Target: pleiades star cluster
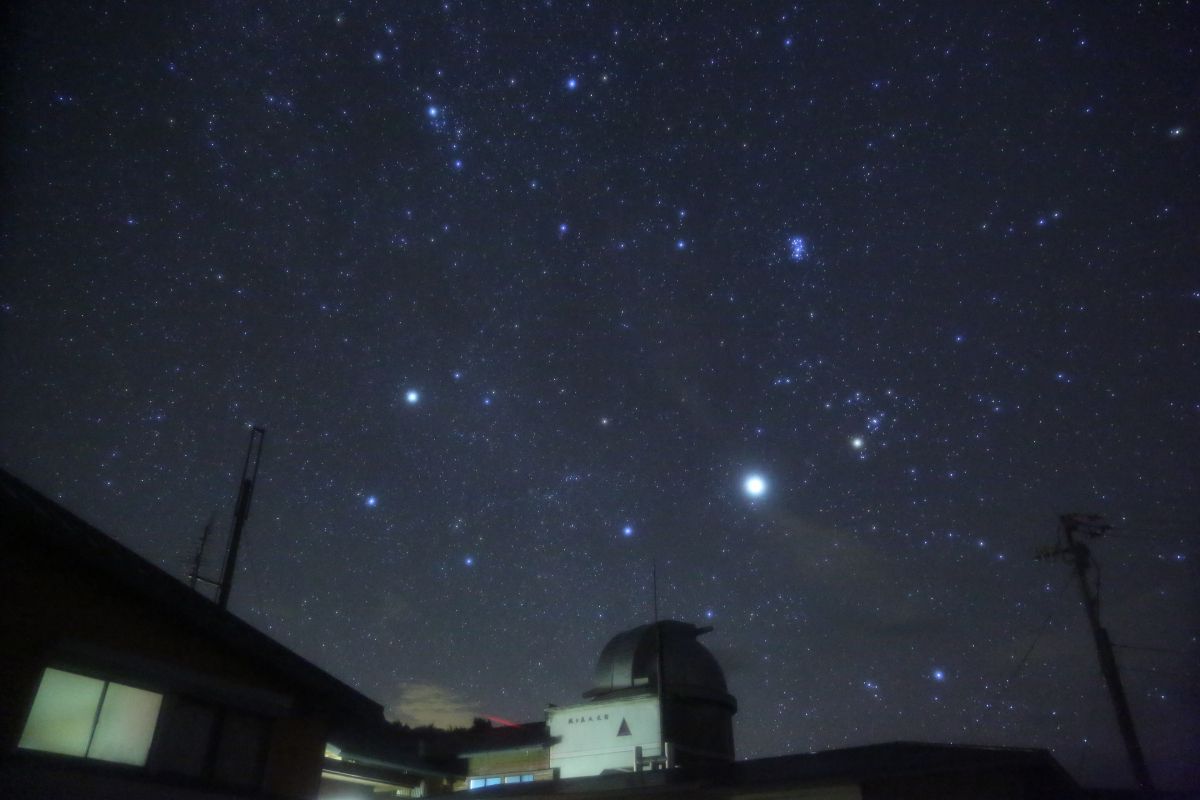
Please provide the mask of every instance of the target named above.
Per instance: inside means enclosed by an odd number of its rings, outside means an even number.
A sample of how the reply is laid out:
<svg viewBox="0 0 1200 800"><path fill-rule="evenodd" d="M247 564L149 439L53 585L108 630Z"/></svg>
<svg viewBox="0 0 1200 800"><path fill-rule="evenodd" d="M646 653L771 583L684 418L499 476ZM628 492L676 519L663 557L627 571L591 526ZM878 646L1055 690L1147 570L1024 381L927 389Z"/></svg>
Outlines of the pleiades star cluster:
<svg viewBox="0 0 1200 800"><path fill-rule="evenodd" d="M1128 768L1070 566L1033 557L1055 541L1058 513L1099 512L1115 527L1090 545L1100 566L1102 606L1153 775L1166 788L1200 785L1199 314L1198 10L1195 3L345 2L19 3L4 26L3 217L0 241L0 464L182 579L214 514L205 575L217 571L251 425L268 430L231 610L413 723L542 719L545 704L576 702L608 637L652 618L655 565L661 615L716 627L706 639L730 677L741 758L901 739L1047 747L1084 783L1128 784Z"/></svg>

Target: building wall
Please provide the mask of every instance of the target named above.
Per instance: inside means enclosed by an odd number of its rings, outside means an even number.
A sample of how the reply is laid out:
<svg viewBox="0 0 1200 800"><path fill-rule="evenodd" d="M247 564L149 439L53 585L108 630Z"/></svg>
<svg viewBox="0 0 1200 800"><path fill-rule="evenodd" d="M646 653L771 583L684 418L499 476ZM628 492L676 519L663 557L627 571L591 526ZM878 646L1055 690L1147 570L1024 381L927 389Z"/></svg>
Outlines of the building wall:
<svg viewBox="0 0 1200 800"><path fill-rule="evenodd" d="M781 788L754 790L733 790L730 800L865 800L860 788L856 783L824 786L797 786L780 789ZM923 800L933 800L938 795L930 795Z"/></svg>
<svg viewBox="0 0 1200 800"><path fill-rule="evenodd" d="M535 747L487 752L473 753L467 756L469 775L484 775L535 772L548 769L550 760L548 749L540 747Z"/></svg>
<svg viewBox="0 0 1200 800"><path fill-rule="evenodd" d="M5 557L0 560L0 581L5 587L5 602L0 605L0 643L4 651L0 669L0 759L12 762L45 668L49 666L170 695L176 693L208 702L218 713L251 712L269 728L260 790L283 797L313 797L319 782L327 724L321 716L296 705L294 694L280 676L174 618L169 609L156 607L139 596L104 581L95 571L64 561L18 537L4 537ZM34 757L21 764L26 774L44 759ZM83 769L101 766L84 762L71 765ZM141 782L147 770L135 776Z"/></svg>
<svg viewBox="0 0 1200 800"><path fill-rule="evenodd" d="M732 717L728 709L714 703L687 698L668 697L665 708L666 739L675 746L675 764L684 766L714 760L733 761L734 749Z"/></svg>
<svg viewBox="0 0 1200 800"><path fill-rule="evenodd" d="M644 759L661 756L661 736L659 702L656 695L651 694L613 700L592 702L571 706L548 709L547 720L550 735L555 742L550 748L550 764L562 778L598 775L608 770L636 770L636 749L641 746Z"/></svg>
<svg viewBox="0 0 1200 800"><path fill-rule="evenodd" d="M1042 774L1026 769L1015 768L1011 769L979 769L893 777L883 780L863 781L863 800L924 800L931 797L944 798L948 800L1068 800L1076 795L1075 787L1051 774Z"/></svg>

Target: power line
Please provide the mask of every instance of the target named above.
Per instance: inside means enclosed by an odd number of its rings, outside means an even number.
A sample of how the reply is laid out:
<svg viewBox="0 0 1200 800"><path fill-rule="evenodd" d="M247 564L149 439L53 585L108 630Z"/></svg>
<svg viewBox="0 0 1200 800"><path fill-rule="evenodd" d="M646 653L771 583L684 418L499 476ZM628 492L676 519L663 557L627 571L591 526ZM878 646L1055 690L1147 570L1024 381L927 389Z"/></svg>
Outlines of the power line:
<svg viewBox="0 0 1200 800"><path fill-rule="evenodd" d="M990 694L987 700L999 704L1001 700L1001 694L1020 675L1040 640L1048 629L1058 609L1059 603L1067 587L1070 583L1069 575L1061 584L1051 603L1049 611L1041 623L1033 638L1011 674L1000 683Z"/></svg>
<svg viewBox="0 0 1200 800"><path fill-rule="evenodd" d="M1172 654L1190 657L1196 657L1197 653L1168 648L1151 646L1133 645L1114 643L1113 646L1117 648L1129 650L1163 653Z"/></svg>
<svg viewBox="0 0 1200 800"><path fill-rule="evenodd" d="M1186 537L1200 535L1200 531L1191 530L1172 533L1152 532L1143 531L1141 532L1130 532L1138 529L1119 528L1114 532L1110 531L1104 535L1120 538L1140 540L1141 539L1164 539L1177 540Z"/></svg>
<svg viewBox="0 0 1200 800"><path fill-rule="evenodd" d="M1182 673L1166 670L1162 670L1157 668L1141 667L1125 665L1123 669L1134 672L1151 674L1157 676L1174 678L1186 680L1191 680L1193 676Z"/></svg>
<svg viewBox="0 0 1200 800"><path fill-rule="evenodd" d="M1062 582L1049 611L1024 654L1013 672L1004 682L1005 687L1018 677L1037 645L1040 639L1048 629L1057 611L1058 603L1070 582L1070 576Z"/></svg>

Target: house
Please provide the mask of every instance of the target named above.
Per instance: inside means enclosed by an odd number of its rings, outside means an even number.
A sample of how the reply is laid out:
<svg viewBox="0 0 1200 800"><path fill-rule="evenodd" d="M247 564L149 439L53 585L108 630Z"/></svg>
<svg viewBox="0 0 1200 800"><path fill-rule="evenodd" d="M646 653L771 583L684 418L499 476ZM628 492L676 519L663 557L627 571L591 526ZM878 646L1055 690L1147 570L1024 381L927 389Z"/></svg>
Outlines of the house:
<svg viewBox="0 0 1200 800"><path fill-rule="evenodd" d="M418 755L416 742L384 723L381 706L218 606L6 472L0 471L0 583L4 588L0 616L0 784L6 797L179 798L249 797L314 798L325 787L372 786L403 796L447 789L456 776L426 764Z"/></svg>

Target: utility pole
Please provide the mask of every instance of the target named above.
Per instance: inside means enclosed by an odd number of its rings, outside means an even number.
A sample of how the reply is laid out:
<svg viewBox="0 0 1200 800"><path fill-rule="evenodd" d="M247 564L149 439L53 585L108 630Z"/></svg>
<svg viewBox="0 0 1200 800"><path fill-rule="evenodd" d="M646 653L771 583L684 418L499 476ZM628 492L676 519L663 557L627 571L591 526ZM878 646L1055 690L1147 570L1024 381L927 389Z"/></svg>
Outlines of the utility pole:
<svg viewBox="0 0 1200 800"><path fill-rule="evenodd" d="M1094 565L1090 550L1081 538L1093 539L1101 537L1112 527L1098 514L1061 514L1059 528L1060 540L1055 546L1044 548L1038 554L1039 559L1060 559L1071 565L1078 580L1097 650L1101 669L1115 712L1136 782L1143 792L1154 792L1153 784L1135 728L1109 635L1100 620L1099 591L1099 577L1093 586L1087 575Z"/></svg>
<svg viewBox="0 0 1200 800"><path fill-rule="evenodd" d="M250 439L245 458L234 515L227 555L219 588L218 605L223 609L227 608L235 573L237 556L243 531L249 512L261 459L262 449L266 431L258 426L251 429Z"/></svg>

